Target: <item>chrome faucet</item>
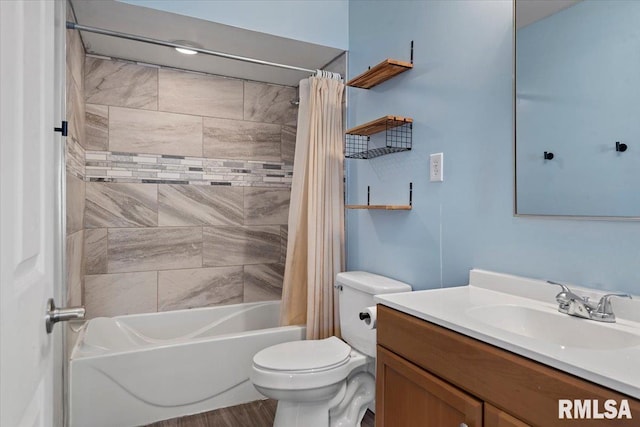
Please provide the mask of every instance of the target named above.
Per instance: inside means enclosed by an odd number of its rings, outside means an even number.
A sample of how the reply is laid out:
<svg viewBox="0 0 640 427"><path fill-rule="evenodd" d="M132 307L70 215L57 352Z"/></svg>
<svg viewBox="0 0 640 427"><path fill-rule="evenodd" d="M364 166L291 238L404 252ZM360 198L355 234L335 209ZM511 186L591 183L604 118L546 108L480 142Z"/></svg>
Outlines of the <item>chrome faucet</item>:
<svg viewBox="0 0 640 427"><path fill-rule="evenodd" d="M628 294L605 294L600 300L597 306L596 311L592 313L592 319L605 322L612 323L616 321L615 314L614 314L610 299L612 297L620 297L632 299L632 296Z"/></svg>
<svg viewBox="0 0 640 427"><path fill-rule="evenodd" d="M576 294L563 284L551 281L547 281L547 283L562 287L562 291L556 295L556 300L559 304L558 309L559 312L574 316L597 321L611 323L616 322L610 299L612 296L618 297L633 298L628 294L607 294L603 296L597 304L591 303L588 297L582 297Z"/></svg>

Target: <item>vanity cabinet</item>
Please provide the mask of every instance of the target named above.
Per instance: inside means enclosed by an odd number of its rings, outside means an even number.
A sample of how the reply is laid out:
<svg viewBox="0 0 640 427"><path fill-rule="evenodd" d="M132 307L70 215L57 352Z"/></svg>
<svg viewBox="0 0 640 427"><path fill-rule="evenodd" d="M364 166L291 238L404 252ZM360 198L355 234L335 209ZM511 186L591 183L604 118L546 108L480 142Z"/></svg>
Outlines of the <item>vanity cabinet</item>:
<svg viewBox="0 0 640 427"><path fill-rule="evenodd" d="M469 426L478 426L482 424L483 402L454 387L415 365L387 350L379 345L377 355L377 375L378 381L376 393L378 401L384 403L376 407L376 426L408 427L413 426L430 427L459 426L465 423Z"/></svg>
<svg viewBox="0 0 640 427"><path fill-rule="evenodd" d="M426 426L450 427L518 427L637 426L640 419L640 401L625 395L515 354L382 305L377 306L377 342L376 427ZM634 419L559 419L559 399L598 399L602 413L605 400L613 399L619 404L626 399Z"/></svg>

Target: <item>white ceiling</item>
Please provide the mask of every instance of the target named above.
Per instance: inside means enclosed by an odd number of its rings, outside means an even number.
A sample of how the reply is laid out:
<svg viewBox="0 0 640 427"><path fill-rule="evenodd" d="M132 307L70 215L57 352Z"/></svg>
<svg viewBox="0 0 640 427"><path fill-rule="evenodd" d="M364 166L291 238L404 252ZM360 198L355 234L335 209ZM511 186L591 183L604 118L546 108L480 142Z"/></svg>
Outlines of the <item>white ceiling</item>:
<svg viewBox="0 0 640 427"><path fill-rule="evenodd" d="M342 50L248 30L185 16L127 4L111 0L71 0L78 24L168 41L187 40L197 43L205 49L311 69L321 68L343 52ZM232 77L296 87L301 79L308 77L309 73L284 69L205 55L183 55L171 48L81 31L82 38L87 53Z"/></svg>
<svg viewBox="0 0 640 427"><path fill-rule="evenodd" d="M516 0L516 28L518 29L549 16L562 10L572 6L582 0Z"/></svg>

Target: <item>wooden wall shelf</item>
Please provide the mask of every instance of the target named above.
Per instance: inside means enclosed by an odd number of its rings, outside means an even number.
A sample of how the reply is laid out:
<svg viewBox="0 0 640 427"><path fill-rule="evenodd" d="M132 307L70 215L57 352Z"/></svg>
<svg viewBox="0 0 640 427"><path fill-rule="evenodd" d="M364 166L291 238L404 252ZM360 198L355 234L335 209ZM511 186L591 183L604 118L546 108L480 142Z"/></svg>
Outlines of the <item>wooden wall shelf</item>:
<svg viewBox="0 0 640 427"><path fill-rule="evenodd" d="M346 131L345 150L345 157L355 159L369 159L388 154L411 150L412 142L412 127L413 119L399 116L388 115L355 127ZM370 136L381 132L385 132L385 147L369 147Z"/></svg>
<svg viewBox="0 0 640 427"><path fill-rule="evenodd" d="M413 206L407 205L346 205L345 208L348 209L356 209L377 210L411 210Z"/></svg>
<svg viewBox="0 0 640 427"><path fill-rule="evenodd" d="M370 136L374 134L382 132L395 127L402 126L408 123L412 123L414 119L398 116L388 115L347 130L345 133L351 135Z"/></svg>
<svg viewBox="0 0 640 427"><path fill-rule="evenodd" d="M412 197L413 185L411 181L409 184L409 205L371 205L370 203L371 193L370 186L367 187L367 205L345 205L346 210L347 209L376 210L412 210Z"/></svg>
<svg viewBox="0 0 640 427"><path fill-rule="evenodd" d="M409 62L392 59L385 59L385 60L349 81L346 85L353 87L369 89L397 75L413 68L413 64Z"/></svg>

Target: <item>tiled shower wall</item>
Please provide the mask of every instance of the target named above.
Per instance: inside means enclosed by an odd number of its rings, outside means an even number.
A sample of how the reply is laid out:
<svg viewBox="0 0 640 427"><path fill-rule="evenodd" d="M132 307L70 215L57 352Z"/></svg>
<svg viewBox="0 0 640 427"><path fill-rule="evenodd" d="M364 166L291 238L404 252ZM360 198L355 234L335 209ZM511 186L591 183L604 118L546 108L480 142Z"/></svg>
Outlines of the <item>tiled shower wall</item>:
<svg viewBox="0 0 640 427"><path fill-rule="evenodd" d="M84 299L89 317L159 311L280 298L282 283L297 109L290 101L297 98L297 89L90 57L86 57L85 68L86 131L86 205L84 217L84 248L85 268Z"/></svg>
<svg viewBox="0 0 640 427"><path fill-rule="evenodd" d="M82 292L84 275L83 266L83 246L84 234L83 217L85 204L84 153L85 136L84 131L84 64L85 54L78 32L73 30L67 30L66 47L66 115L69 125L65 148L66 152L66 258L67 298L66 305L73 306L82 304ZM73 20L72 15L68 15L68 19Z"/></svg>

